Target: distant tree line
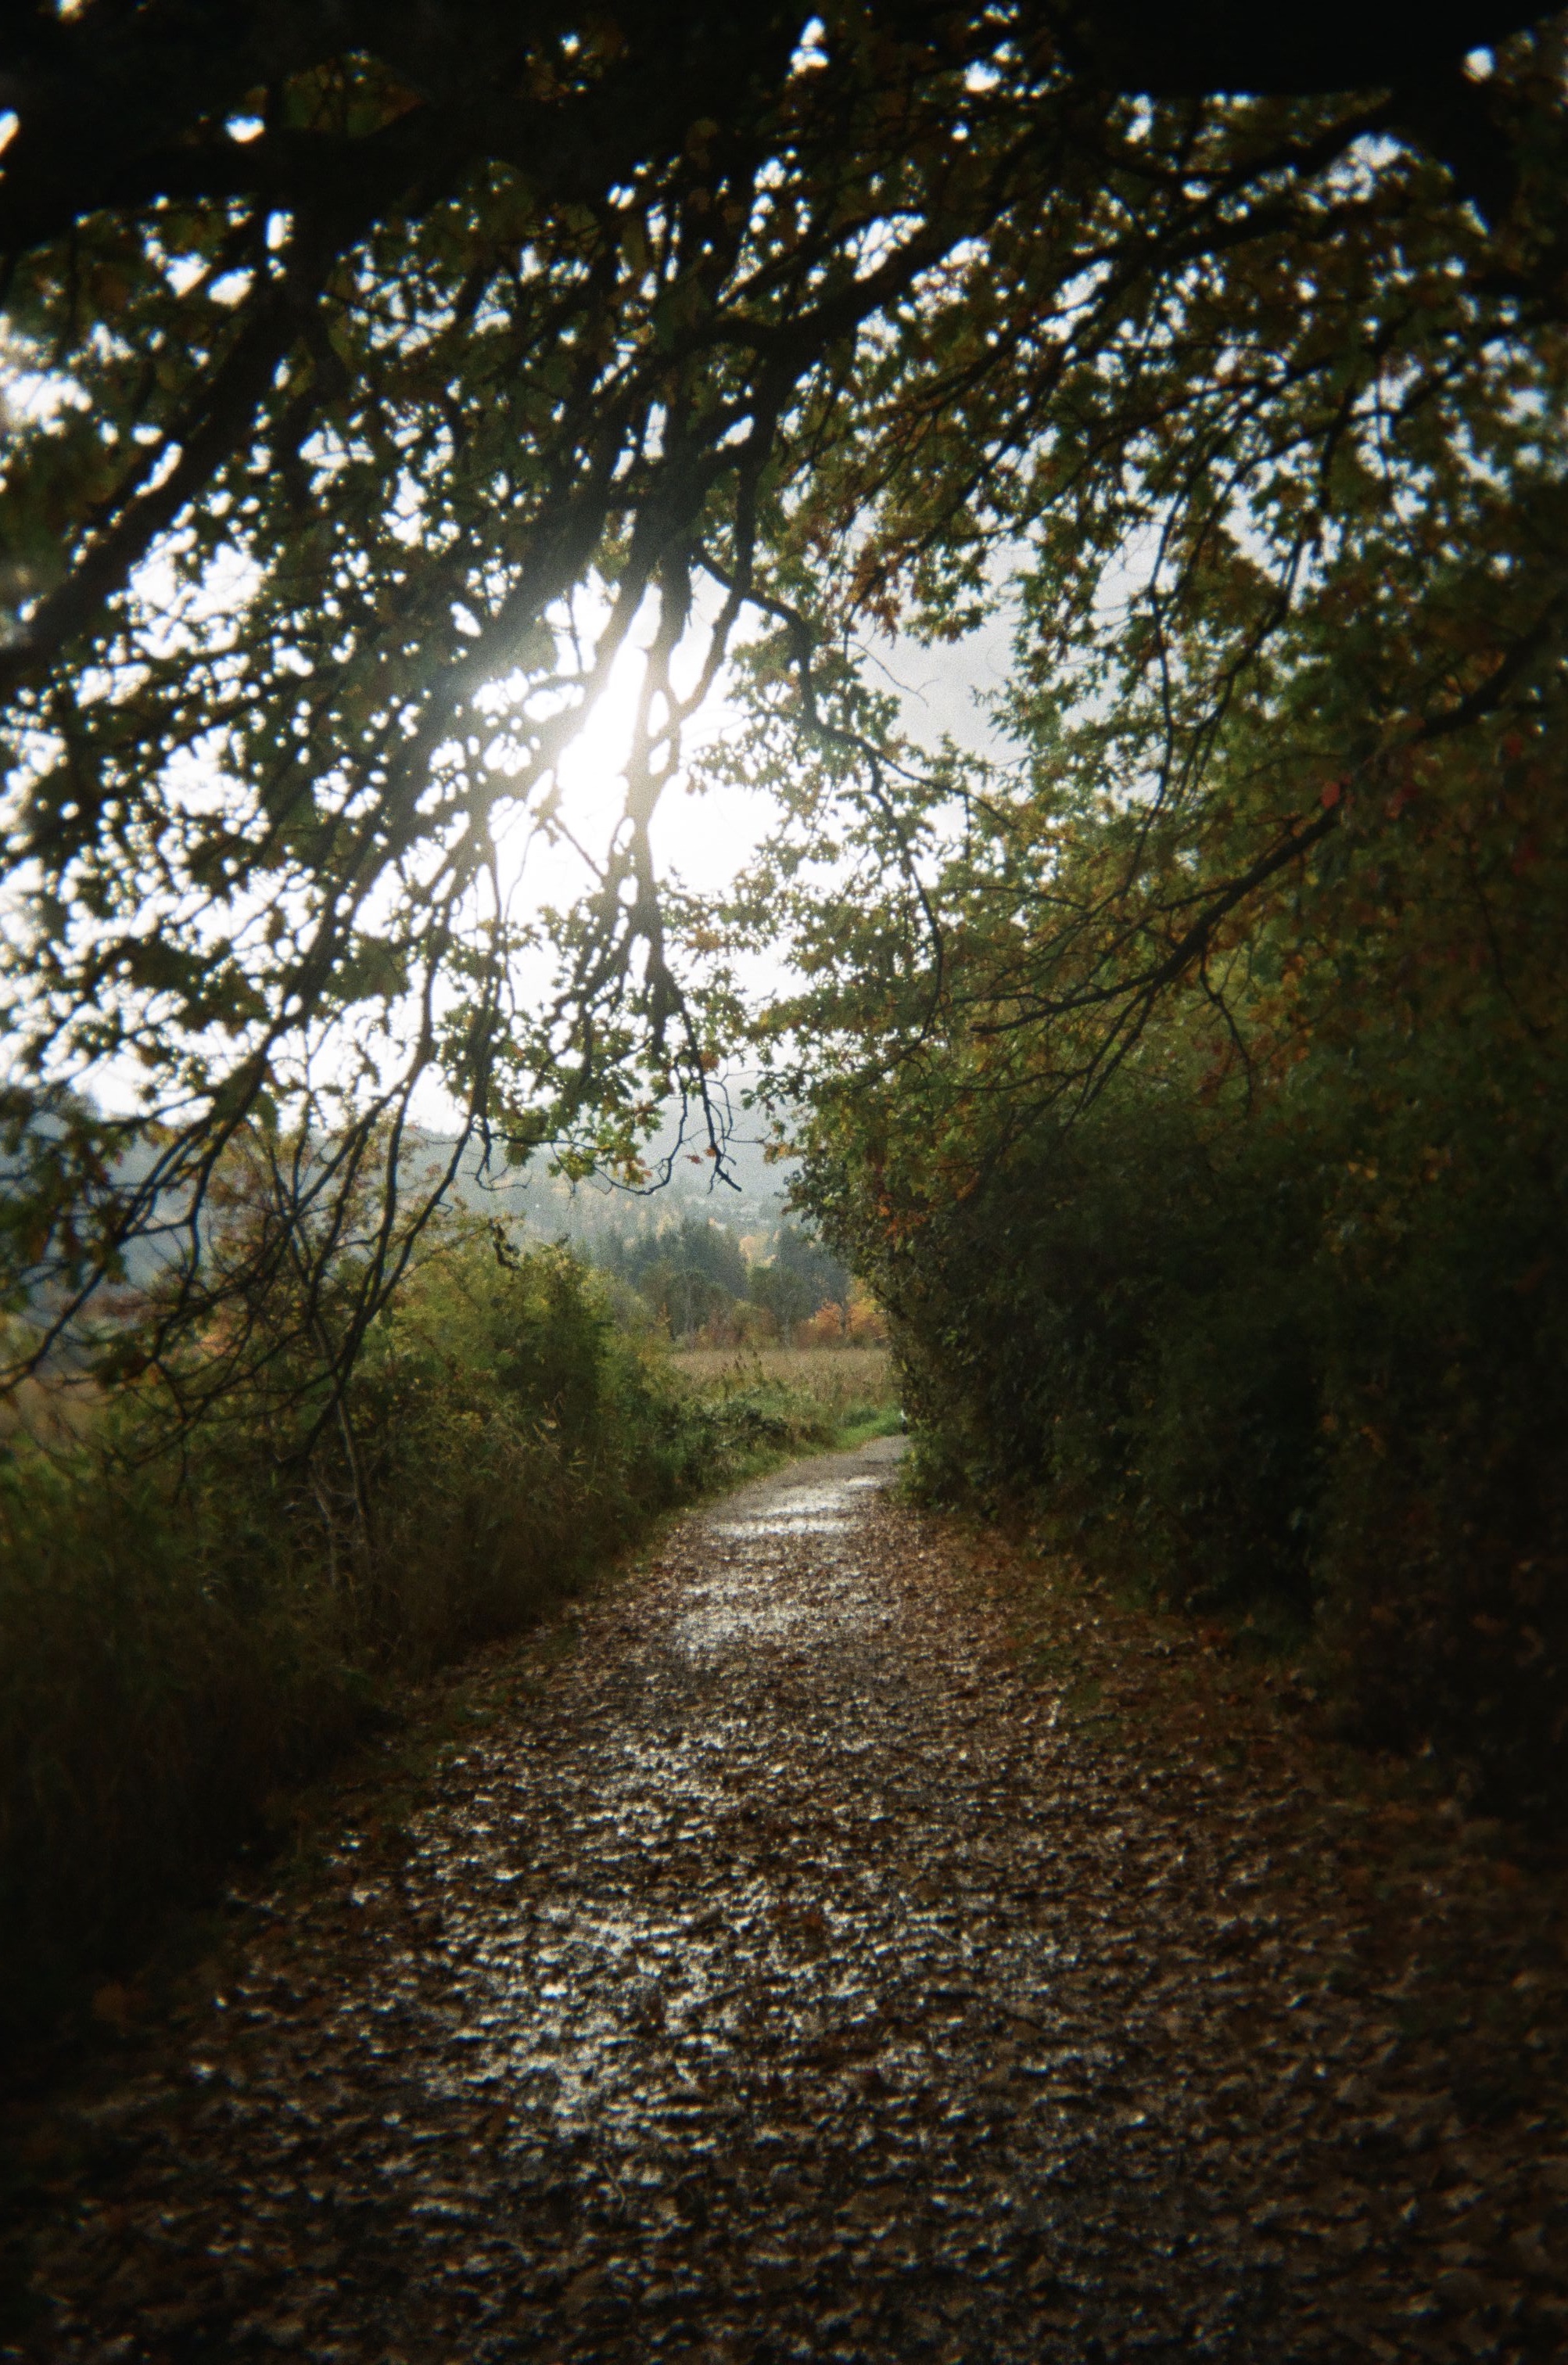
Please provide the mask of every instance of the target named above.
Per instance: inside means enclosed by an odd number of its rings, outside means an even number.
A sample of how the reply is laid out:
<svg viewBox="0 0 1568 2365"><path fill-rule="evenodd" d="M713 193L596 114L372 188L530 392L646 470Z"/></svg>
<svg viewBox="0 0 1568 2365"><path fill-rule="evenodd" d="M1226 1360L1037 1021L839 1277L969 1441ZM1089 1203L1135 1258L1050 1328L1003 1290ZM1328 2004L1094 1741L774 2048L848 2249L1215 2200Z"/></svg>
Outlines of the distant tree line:
<svg viewBox="0 0 1568 2365"><path fill-rule="evenodd" d="M780 1226L767 1256L751 1259L734 1231L716 1220L686 1211L677 1222L651 1222L639 1230L604 1230L589 1245L595 1261L637 1293L674 1339L727 1331L738 1338L787 1339L825 1307L837 1309L846 1329L853 1284L847 1267L812 1234L788 1223Z"/></svg>

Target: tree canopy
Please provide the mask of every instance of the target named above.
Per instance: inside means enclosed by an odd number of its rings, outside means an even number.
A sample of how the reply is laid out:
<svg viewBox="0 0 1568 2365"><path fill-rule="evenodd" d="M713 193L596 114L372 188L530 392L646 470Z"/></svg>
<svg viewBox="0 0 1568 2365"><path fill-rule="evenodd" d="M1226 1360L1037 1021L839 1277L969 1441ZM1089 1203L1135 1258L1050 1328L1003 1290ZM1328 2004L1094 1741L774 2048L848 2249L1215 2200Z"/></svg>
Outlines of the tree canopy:
<svg viewBox="0 0 1568 2365"><path fill-rule="evenodd" d="M65 1322L138 1238L165 1234L172 1273L140 1356L280 1271L302 1275L301 1324L321 1326L314 1275L352 1248L355 1282L325 1352L350 1360L431 1205L405 1137L411 1094L431 1074L508 1155L548 1142L626 1167L667 1092L701 1089L721 1014L700 990L704 922L659 891L648 833L657 798L688 767L682 732L727 666L747 682L755 725L723 761L792 800L785 869L857 851L894 891L805 922L824 961L844 927L846 973L921 981L876 1037L874 1064L919 1048L958 973L925 852L969 799L988 925L985 1042L1029 1039L1029 1092L1090 1087L1243 909L1448 742L1500 723L1525 734L1559 646L1563 520L1560 439L1567 192L1561 25L1520 6L1322 7L1271 23L1236 5L762 7L185 5L14 6L0 35L0 211L12 431L3 492L9 789L6 1244L9 1297ZM1022 599L1018 699L1036 768L1008 801L909 755L854 661L854 633L880 625L951 637L1011 596ZM521 847L570 836L558 767L625 645L647 646L621 825L581 903L549 926L519 899ZM1218 786L1215 754L1251 730L1267 794ZM246 1220L210 1220L242 1149ZM1062 854L1076 816L1115 810L1115 824Z"/></svg>

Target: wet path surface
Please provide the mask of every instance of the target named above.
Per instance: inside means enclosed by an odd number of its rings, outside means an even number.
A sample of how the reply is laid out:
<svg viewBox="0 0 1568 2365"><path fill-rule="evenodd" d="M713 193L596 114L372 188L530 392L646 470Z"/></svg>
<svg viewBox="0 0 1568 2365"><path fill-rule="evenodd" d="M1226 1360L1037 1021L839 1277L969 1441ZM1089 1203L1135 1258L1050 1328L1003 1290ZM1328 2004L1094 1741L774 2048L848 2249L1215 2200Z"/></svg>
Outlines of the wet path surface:
<svg viewBox="0 0 1568 2365"><path fill-rule="evenodd" d="M1374 2093L1388 2032L1370 2007L1324 2001L1294 2069L1277 2049L1294 1999L1289 1945L1246 1919L1259 1836L1220 1813L1191 1825L1090 1750L1003 1655L993 1613L952 1574L936 1532L885 1497L896 1448L890 1440L790 1471L681 1524L652 1570L588 1607L577 1642L538 1689L450 1756L404 1834L351 1830L313 1895L263 1925L190 2057L105 2104L122 2164L42 2259L50 2315L28 2354L96 2363L288 2354L386 2364L662 2358L1001 2360L1510 2354L1488 2334L1452 2348L1417 2169L1423 2096ZM1383 2109L1388 2145L1348 2181L1337 2145L1356 2147Z"/></svg>

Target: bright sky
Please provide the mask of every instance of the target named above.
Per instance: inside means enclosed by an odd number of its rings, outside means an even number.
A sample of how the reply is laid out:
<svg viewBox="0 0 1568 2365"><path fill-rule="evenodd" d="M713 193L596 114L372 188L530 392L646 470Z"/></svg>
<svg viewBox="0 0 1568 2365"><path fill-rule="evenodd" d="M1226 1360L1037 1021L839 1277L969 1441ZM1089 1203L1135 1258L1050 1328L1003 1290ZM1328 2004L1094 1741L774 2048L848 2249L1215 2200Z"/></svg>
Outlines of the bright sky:
<svg viewBox="0 0 1568 2365"><path fill-rule="evenodd" d="M872 679L898 692L910 734L934 747L946 732L961 745L982 751L997 745L977 701L1001 686L1008 656L1006 622L999 620L960 644L926 649L908 640L883 640L867 648L866 660ZM739 790L711 790L694 796L678 777L665 792L650 832L658 869L695 893L718 895L728 890L766 833L771 817L764 800ZM562 816L588 857L602 860L624 807L624 777L643 663L638 648L624 649L609 687L561 764ZM543 905L568 906L593 885L592 878L572 848L532 840L527 815L521 811L500 843L519 917ZM71 396L69 383L58 375L41 378L7 368L0 348L0 377L5 412L14 418L35 409L51 409ZM215 591L179 592L170 570L156 557L141 571L139 588L154 610L167 610L172 626L194 595L199 608ZM734 726L722 674L705 707L686 727L688 757ZM81 1081L107 1104L136 1105L145 1079L139 1069L109 1066ZM780 978L779 965L762 957L753 964L752 984L767 992ZM243 596L241 585L219 586L226 612ZM693 634L694 659L683 649L691 674L700 660L700 633ZM590 631L601 622L608 608L587 619Z"/></svg>
<svg viewBox="0 0 1568 2365"><path fill-rule="evenodd" d="M910 735L935 747L946 732L959 744L983 752L997 744L978 701L1002 686L1008 656L1006 622L999 619L962 643L926 649L907 639L881 640L867 647L866 665L873 681L898 693ZM695 893L718 896L729 889L767 831L771 816L765 800L744 791L718 789L693 795L678 775L663 795L650 829L657 869ZM639 647L622 651L609 686L561 763L562 816L586 855L602 860L624 808L624 779L643 664ZM501 837L504 873L519 916L546 905L567 907L594 884L580 857L567 846L549 846L532 837L527 814L521 811ZM705 706L685 727L685 754L689 757L734 727L737 720L721 675ZM135 1106L145 1080L140 1070L109 1064L82 1082L106 1105ZM62 380L22 380L13 370L5 376L5 409L13 415L35 401L51 409L64 395ZM141 573L139 589L155 609L166 605L172 622L193 595L177 592L172 575L155 557ZM759 993L771 990L782 975L778 964L762 958L754 962L751 982ZM448 1122L437 1104L444 1096L432 1093L425 1122ZM690 675L700 661L700 633L693 634L694 657L682 650ZM228 586L227 608L239 587Z"/></svg>
<svg viewBox="0 0 1568 2365"><path fill-rule="evenodd" d="M933 747L946 732L958 744L984 753L999 745L978 701L1002 687L1009 657L1008 626L998 619L961 643L924 648L909 639L883 640L867 647L868 670L874 683L898 691L909 733ZM695 891L718 894L727 890L766 832L769 816L762 801L742 791L709 790L695 796L677 783L665 792L650 831L658 865ZM636 652L624 651L610 686L561 766L565 818L588 851L601 854L623 808L623 768L631 741L642 664ZM566 848L553 853L535 846L526 857L524 902L531 905L569 900L584 885L581 867ZM689 754L721 738L736 720L720 678L705 708L687 729ZM520 816L516 834L525 835L526 824Z"/></svg>
<svg viewBox="0 0 1568 2365"><path fill-rule="evenodd" d="M909 734L934 749L945 735L978 753L996 753L1001 744L980 703L1003 688L1010 657L1010 624L1000 617L960 643L926 648L907 638L882 641L867 651L868 672L876 685L898 692ZM661 877L675 875L689 891L718 897L728 891L765 835L771 818L766 801L740 790L711 790L694 795L678 781L664 793L650 833ZM565 818L585 849L601 856L622 813L624 795L623 768L631 744L642 664L628 651L585 728L561 766ZM566 904L585 887L584 868L569 849L529 847L519 880L521 904ZM687 730L689 754L722 736L737 720L720 678L705 708ZM742 974L758 996L777 989L786 974L781 962L759 956ZM432 1089L420 1108L420 1120L439 1130L454 1122L455 1111ZM521 846L529 825L520 814L515 833ZM738 1092L745 1080L738 1073L730 1082Z"/></svg>
<svg viewBox="0 0 1568 2365"><path fill-rule="evenodd" d="M1000 618L958 644L925 648L908 639L882 640L866 652L872 681L899 694L908 732L934 748L945 734L976 752L994 752L999 742L978 701L1002 688L1009 655L1007 622ZM718 897L728 891L766 834L772 817L765 799L739 790L710 789L694 794L678 776L664 792L650 828L659 875L677 878L690 891ZM631 745L643 659L629 647L618 662L610 687L562 762L563 818L585 852L601 858L623 812L625 764ZM572 848L531 841L528 817L521 813L500 846L515 849L508 880L520 912L569 904L591 881ZM721 676L706 705L687 727L685 750L689 757L719 739L737 723ZM745 975L759 994L776 987L783 973L778 961L755 959Z"/></svg>

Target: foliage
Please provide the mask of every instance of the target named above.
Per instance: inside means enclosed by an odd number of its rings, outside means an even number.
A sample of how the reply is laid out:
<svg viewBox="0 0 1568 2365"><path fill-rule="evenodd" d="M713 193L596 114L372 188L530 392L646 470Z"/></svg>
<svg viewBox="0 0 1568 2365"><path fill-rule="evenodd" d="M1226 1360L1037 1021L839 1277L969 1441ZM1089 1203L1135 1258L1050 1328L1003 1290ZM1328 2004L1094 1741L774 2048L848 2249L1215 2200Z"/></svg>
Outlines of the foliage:
<svg viewBox="0 0 1568 2365"><path fill-rule="evenodd" d="M253 1385L189 1433L183 1454L147 1451L165 1434L149 1378L108 1403L73 1444L57 1435L47 1451L17 1433L0 1452L0 1919L15 2008L35 2010L62 1967L117 1962L171 1897L201 1889L237 1843L263 1828L270 1794L319 1763L375 1709L387 1684L523 1622L640 1534L660 1510L833 1432L822 1407L775 1384L693 1393L676 1381L646 1340L618 1328L599 1279L560 1249L521 1253L482 1227L454 1227L411 1274L368 1341L336 1422L305 1457L313 1407Z"/></svg>
<svg viewBox="0 0 1568 2365"><path fill-rule="evenodd" d="M792 1338L820 1312L832 1311L834 1338L845 1337L851 1327L853 1285L846 1268L812 1232L795 1223L780 1223L764 1257L748 1256L757 1240L741 1240L726 1223L686 1210L674 1221L650 1218L635 1232L602 1226L590 1239L593 1260L635 1292L671 1339L719 1343ZM878 1336L876 1308L859 1293L857 1336Z"/></svg>
<svg viewBox="0 0 1568 2365"><path fill-rule="evenodd" d="M749 1271L743 1249L729 1227L687 1211L675 1225L648 1224L637 1234L607 1234L599 1240L594 1253L601 1263L637 1291L672 1337L689 1336L747 1293Z"/></svg>
<svg viewBox="0 0 1568 2365"><path fill-rule="evenodd" d="M1539 682L1529 737L1449 747L1421 772L1420 790L1326 844L1291 896L1217 945L1208 971L1166 1001L1102 1093L1074 1120L1029 1098L1030 1028L1010 1032L1004 1069L969 1004L883 1096L828 1094L809 1167L811 1196L890 1311L929 1483L994 1502L1026 1492L1059 1527L1193 1605L1264 1608L1314 1635L1323 1677L1350 1728L1406 1749L1431 1743L1473 1789L1507 1806L1555 1811L1568 1779L1568 1508L1559 1436L1568 1371L1568 1280L1561 1252L1568 1163L1558 948L1568 860L1561 783L1562 684ZM985 946L975 928L964 949L972 988L989 958L1010 981L1015 945Z"/></svg>
<svg viewBox="0 0 1568 2365"><path fill-rule="evenodd" d="M1116 330L1058 371L1036 345L983 498L1015 532L1014 673L994 716L1011 748L923 766L899 743L895 708L846 666L823 675L819 760L790 751L790 622L754 656L752 730L724 751L732 775L774 786L786 816L734 918L743 943L790 925L801 989L767 1020L776 1089L812 1106L802 1198L890 1312L938 1483L1041 1492L1061 1513L1115 1524L1147 1566L1188 1598L1271 1599L1315 1630L1344 1713L1368 1733L1437 1746L1475 1783L1535 1806L1562 1794L1568 1701L1562 1482L1562 1070L1568 364L1559 305L1501 298L1479 212L1462 230L1408 164L1376 145L1349 151L1230 251L1127 286ZM928 476L879 495L855 559L908 583L929 633L951 622L961 587L940 529L940 462L962 439L933 445ZM997 279L1005 349L1022 353L1033 243ZM1305 259L1300 208L1344 203L1334 238Z"/></svg>
<svg viewBox="0 0 1568 2365"><path fill-rule="evenodd" d="M811 1320L824 1306L846 1306L851 1285L847 1269L816 1238L797 1225L780 1225L769 1261L752 1270L749 1291L754 1301L771 1314L784 1337L791 1336L799 1324Z"/></svg>
<svg viewBox="0 0 1568 2365"><path fill-rule="evenodd" d="M1568 553L1568 135L1562 20L1484 1L1421 22L1210 9L1192 27L1133 5L675 11L633 0L579 22L480 0L376 9L129 12L21 11L0 201L17 430L0 497L13 631L0 659L12 738L0 1297L119 1384L198 1417L231 1387L341 1460L316 1514L369 1635L418 1636L375 1542L374 1488L415 1484L375 1405L445 1433L436 1371L375 1329L466 1148L636 1171L666 1091L707 1100L720 1037L737 1023L712 916L659 888L650 835L658 798L683 778L761 788L783 816L731 938L790 950L803 990L767 1021L778 1090L814 1107L804 1196L895 1314L935 1452L954 1469L1120 1504L1182 1589L1266 1587L1317 1623L1343 1698L1370 1729L1430 1734L1525 1798L1555 1784L1559 1506L1544 1408L1559 1401L1561 760ZM863 659L867 631L948 639L1008 612L1014 674L995 718L1016 760L913 750ZM569 911L528 915L523 859L577 843L564 758L619 667L635 686L622 815ZM409 1172L411 1097L439 1077L463 1119L446 1171ZM566 1433L489 1424L498 1364L475 1415L506 1468L564 1451ZM99 1317L151 1239L163 1261L140 1330ZM727 667L747 715L694 755L688 725ZM482 1552L451 1600L487 1599ZM577 1480L536 1485L551 1518ZM80 1089L106 1072L120 1115Z"/></svg>
<svg viewBox="0 0 1568 2365"><path fill-rule="evenodd" d="M17 118L0 172L16 433L0 500L12 631L0 660L14 747L7 873L17 915L6 1010L6 1289L77 1320L149 1228L183 1236L184 1289L158 1301L157 1354L223 1293L199 1251L205 1194L237 1128L333 1146L328 1170L276 1161L278 1204L356 1191L375 1142L393 1177L410 1096L438 1070L469 1124L515 1157L545 1140L630 1167L671 1082L700 1093L720 1017L688 995L670 929L704 920L659 899L648 829L697 705L744 631L767 623L756 678L770 723L879 789L884 757L842 635L902 612L946 633L987 605L991 553L1025 542L1040 557L1042 642L1143 725L1152 698L1170 723L1167 816L1196 810L1204 735L1294 586L1314 579L1329 619L1406 599L1397 572L1378 594L1358 520L1405 511L1374 449L1383 426L1416 448L1458 412L1477 441L1469 538L1450 600L1461 705L1549 631L1534 574L1480 578L1493 449L1474 425L1476 387L1506 393L1522 441L1561 307L1562 107L1556 35L1518 33L1483 87L1457 70L1467 48L1515 33L1529 10L1484 2L1413 27L1211 11L1181 51L1146 9L916 6L691 12L633 0L580 20L486 0L326 10L59 10L40 1L6 17L7 103ZM1121 998L1190 960L1215 908L1298 853L1302 783L1294 778L1190 908L1181 828L1158 830L1130 884L1089 886L1068 959L1037 991ZM622 824L547 952L515 894L527 847L571 843L560 761L621 656L644 645ZM1411 667L1366 680L1382 757L1451 656L1429 617ZM345 1352L396 1280L430 1195L390 1192ZM1108 640L1095 587L1151 548L1159 557L1130 630ZM69 1095L106 1067L130 1098L118 1115ZM259 1275L292 1256L286 1221L251 1236Z"/></svg>

